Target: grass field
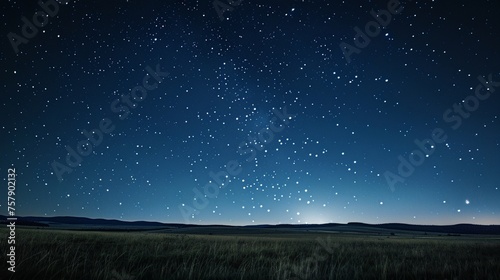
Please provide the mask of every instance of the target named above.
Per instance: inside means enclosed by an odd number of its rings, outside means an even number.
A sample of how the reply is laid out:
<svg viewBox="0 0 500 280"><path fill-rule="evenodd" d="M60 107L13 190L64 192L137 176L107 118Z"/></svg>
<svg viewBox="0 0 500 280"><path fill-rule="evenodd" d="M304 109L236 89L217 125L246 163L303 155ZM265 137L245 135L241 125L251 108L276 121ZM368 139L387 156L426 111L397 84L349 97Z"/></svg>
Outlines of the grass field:
<svg viewBox="0 0 500 280"><path fill-rule="evenodd" d="M8 272L5 260L0 279L110 279L122 280L143 279L500 279L500 240L476 237L440 237L416 238L396 236L379 236L319 233L262 234L258 236L237 235L179 234L127 232L121 233L23 229L16 229L16 273ZM4 244L1 244L3 259L6 259L7 243L7 229L0 230Z"/></svg>

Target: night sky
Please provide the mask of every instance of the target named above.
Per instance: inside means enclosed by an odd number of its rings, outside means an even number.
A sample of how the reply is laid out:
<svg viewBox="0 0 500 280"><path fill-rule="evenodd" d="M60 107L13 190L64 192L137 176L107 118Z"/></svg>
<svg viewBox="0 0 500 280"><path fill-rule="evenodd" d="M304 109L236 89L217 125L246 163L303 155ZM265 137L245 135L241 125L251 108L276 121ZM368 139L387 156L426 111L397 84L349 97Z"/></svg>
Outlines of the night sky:
<svg viewBox="0 0 500 280"><path fill-rule="evenodd" d="M183 223L244 225L249 224L356 222L377 223L452 224L457 223L500 224L500 52L500 3L496 1L297 1L74 1L59 4L53 0L32 1L2 1L0 10L2 38L0 45L1 111L0 173L5 187L0 193L2 214L7 214L7 169L14 166L17 174L16 195L16 216L70 216Z"/></svg>

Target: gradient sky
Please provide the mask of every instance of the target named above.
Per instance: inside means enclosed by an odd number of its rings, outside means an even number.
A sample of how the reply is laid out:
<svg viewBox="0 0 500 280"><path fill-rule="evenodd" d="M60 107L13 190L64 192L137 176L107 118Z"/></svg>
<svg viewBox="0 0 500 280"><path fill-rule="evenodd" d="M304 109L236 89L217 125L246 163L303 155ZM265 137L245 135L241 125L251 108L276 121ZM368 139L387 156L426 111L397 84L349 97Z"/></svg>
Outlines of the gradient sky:
<svg viewBox="0 0 500 280"><path fill-rule="evenodd" d="M378 19L386 26L377 30L371 11L387 10L396 1L245 1L219 16L212 1L127 1L75 1L46 8L53 15L45 19L40 12L38 32L22 28L42 7L34 1L2 1L0 11L2 29L0 75L2 83L0 172L5 183L9 166L17 168L16 214L20 216L78 216L148 221L232 224L359 222L375 223L398 222L421 224L500 224L500 118L500 72L499 1L402 1L388 20L383 11ZM70 150L77 151L78 142L84 144L79 151L90 153L72 167L66 161ZM364 32L368 23L372 37L355 40L357 26ZM0 209L7 214L6 185L0 193ZM414 142L429 139L436 143L425 142L422 149ZM95 142L84 145L88 134Z"/></svg>

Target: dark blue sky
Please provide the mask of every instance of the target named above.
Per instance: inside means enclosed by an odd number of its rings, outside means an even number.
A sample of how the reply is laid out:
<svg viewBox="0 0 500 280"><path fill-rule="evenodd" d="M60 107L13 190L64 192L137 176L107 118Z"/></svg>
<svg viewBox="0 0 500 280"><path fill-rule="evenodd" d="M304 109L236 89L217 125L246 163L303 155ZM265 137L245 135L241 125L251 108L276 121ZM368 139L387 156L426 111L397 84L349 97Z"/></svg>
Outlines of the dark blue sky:
<svg viewBox="0 0 500 280"><path fill-rule="evenodd" d="M218 8L229 7L221 21L212 1L71 1L67 4L44 0L45 8L33 1L3 1L1 7L2 30L0 72L2 82L0 171L7 181L7 168L14 166L17 172L16 215L59 216L64 215L151 221L232 224L349 222L439 224L465 223L494 224L500 223L500 124L498 107L500 103L499 4L495 1L347 1L338 4L330 1L244 1L233 7L216 2ZM6 213L6 187L0 204Z"/></svg>

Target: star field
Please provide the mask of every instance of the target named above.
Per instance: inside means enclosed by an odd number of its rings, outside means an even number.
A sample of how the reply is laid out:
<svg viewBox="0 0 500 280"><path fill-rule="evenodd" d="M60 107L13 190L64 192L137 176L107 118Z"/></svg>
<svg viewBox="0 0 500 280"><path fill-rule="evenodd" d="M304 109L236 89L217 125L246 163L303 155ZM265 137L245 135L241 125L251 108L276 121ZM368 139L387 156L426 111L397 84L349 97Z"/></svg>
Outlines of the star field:
<svg viewBox="0 0 500 280"><path fill-rule="evenodd" d="M1 170L7 180L7 169L14 166L17 174L16 211L19 216L69 216L207 224L321 223L338 222L441 224L467 223L498 224L500 220L499 188L500 124L498 107L500 103L499 4L493 1L348 1L333 3L326 1L243 1L222 13L222 21L212 1L124 1L70 1L46 8L53 13L35 19L48 22L35 31L23 27L25 19L33 24L35 12L45 10L36 2L4 1L0 12L3 37L0 44L1 109ZM391 10L391 6L400 8L378 29L364 28L377 20L370 11ZM6 209L6 199L0 200L0 208ZM355 27L365 34L361 37Z"/></svg>

